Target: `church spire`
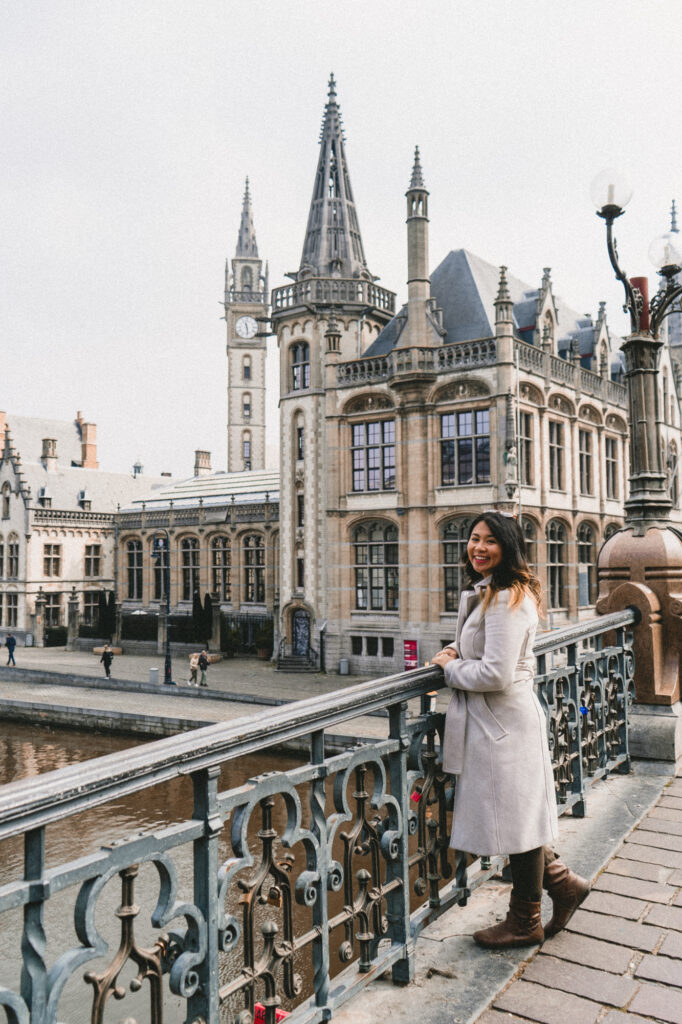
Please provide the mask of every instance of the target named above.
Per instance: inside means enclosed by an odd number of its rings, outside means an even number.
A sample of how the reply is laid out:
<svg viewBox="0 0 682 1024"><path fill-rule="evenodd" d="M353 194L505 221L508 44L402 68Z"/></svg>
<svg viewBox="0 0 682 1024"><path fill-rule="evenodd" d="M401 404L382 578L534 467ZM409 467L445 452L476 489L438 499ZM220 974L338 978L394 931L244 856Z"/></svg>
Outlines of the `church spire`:
<svg viewBox="0 0 682 1024"><path fill-rule="evenodd" d="M257 246L251 206L251 200L248 175L246 178L240 227L238 237L235 257L238 258L258 257L258 251Z"/></svg>
<svg viewBox="0 0 682 1024"><path fill-rule="evenodd" d="M320 152L299 274L303 275L371 278L365 259L345 154L343 129L340 110L337 101L335 80L333 74L329 78L328 98L325 108L320 137Z"/></svg>
<svg viewBox="0 0 682 1024"><path fill-rule="evenodd" d="M679 233L679 229L677 225L677 216L676 203L673 198L671 208L671 224L670 231L675 233Z"/></svg>

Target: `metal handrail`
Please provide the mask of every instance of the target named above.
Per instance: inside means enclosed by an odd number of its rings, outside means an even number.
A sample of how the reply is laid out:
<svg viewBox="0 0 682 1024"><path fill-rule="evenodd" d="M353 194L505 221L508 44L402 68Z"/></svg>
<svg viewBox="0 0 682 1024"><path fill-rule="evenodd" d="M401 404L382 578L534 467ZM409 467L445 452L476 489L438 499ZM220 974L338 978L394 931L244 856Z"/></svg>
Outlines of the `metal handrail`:
<svg viewBox="0 0 682 1024"><path fill-rule="evenodd" d="M198 770L218 765L225 761L325 729L384 708L389 704L416 698L445 686L442 670L437 667L424 667L367 682L328 694L318 695L265 711L255 719L250 717L213 725L152 742L126 752L125 759L118 752L3 786L0 790L0 840L61 819L79 811ZM534 654L539 657L567 645L609 630L636 624L638 613L634 608L552 631L534 645Z"/></svg>

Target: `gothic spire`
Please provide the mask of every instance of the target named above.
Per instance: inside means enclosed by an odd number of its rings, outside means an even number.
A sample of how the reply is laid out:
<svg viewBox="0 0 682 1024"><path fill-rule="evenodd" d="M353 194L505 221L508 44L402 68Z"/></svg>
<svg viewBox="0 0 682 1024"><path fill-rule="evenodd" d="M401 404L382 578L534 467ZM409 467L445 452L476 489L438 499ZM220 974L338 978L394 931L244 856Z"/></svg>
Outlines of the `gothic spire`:
<svg viewBox="0 0 682 1024"><path fill-rule="evenodd" d="M366 264L346 160L341 115L336 96L336 83L332 73L329 81L327 102L325 108L320 137L320 151L299 274L311 274L322 277L337 276L344 278L371 277Z"/></svg>
<svg viewBox="0 0 682 1024"><path fill-rule="evenodd" d="M680 233L677 224L677 216L676 203L673 198L671 208L671 225L670 232Z"/></svg>
<svg viewBox="0 0 682 1024"><path fill-rule="evenodd" d="M414 162L409 189L410 190L424 189L425 187L420 159L419 147L415 146Z"/></svg>
<svg viewBox="0 0 682 1024"><path fill-rule="evenodd" d="M246 180L241 220L235 256L236 258L251 257L258 257L258 251L257 246L251 206L251 199L249 187L249 180L247 176Z"/></svg>

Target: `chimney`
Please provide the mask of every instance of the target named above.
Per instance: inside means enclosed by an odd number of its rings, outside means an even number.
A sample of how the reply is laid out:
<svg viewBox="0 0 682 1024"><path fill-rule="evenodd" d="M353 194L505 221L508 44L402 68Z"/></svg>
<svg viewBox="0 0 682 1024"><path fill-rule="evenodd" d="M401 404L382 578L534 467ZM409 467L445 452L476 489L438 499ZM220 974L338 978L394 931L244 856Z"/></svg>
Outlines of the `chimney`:
<svg viewBox="0 0 682 1024"><path fill-rule="evenodd" d="M55 471L57 467L57 444L56 439L48 438L42 438L42 453L41 458L45 468L48 471Z"/></svg>
<svg viewBox="0 0 682 1024"><path fill-rule="evenodd" d="M76 421L81 437L81 465L83 468L98 469L96 439L96 424L83 422L81 411L77 411Z"/></svg>
<svg viewBox="0 0 682 1024"><path fill-rule="evenodd" d="M194 476L196 477L206 475L211 473L211 455L210 451L196 450L195 453Z"/></svg>

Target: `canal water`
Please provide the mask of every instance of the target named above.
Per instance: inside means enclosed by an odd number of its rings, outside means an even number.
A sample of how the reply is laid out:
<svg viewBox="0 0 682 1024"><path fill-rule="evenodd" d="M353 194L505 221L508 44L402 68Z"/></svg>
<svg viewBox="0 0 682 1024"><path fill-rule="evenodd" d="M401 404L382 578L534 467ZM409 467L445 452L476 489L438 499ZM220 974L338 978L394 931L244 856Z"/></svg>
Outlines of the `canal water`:
<svg viewBox="0 0 682 1024"><path fill-rule="evenodd" d="M48 828L46 842L47 868L93 853L112 842L163 827L191 817L192 789L189 778L180 778L67 819ZM0 721L0 785L138 745L138 738L36 728ZM115 914L121 898L120 881L117 875L106 887L97 903L96 926L109 945L108 956L89 962L77 970L67 984L59 1004L59 1024L90 1024L93 988L82 979L88 970L100 973L111 963L120 941L121 925ZM79 946L74 927L75 888L55 894L46 904L47 963L49 967L64 950ZM0 985L20 989L22 912L12 911L0 916ZM135 938L140 945L152 946L159 933L151 927L150 918L159 894L158 875L152 866L142 864L135 891L135 901L141 908L135 923ZM108 1001L104 1021L109 1024L133 1020L138 1024L146 1024L150 1019L148 986L144 983L139 993L130 992L130 982L137 972L129 963L119 978L127 990L124 999ZM305 759L252 755L225 764L218 787L222 792L264 772L293 766ZM23 841L20 837L0 842L0 887L21 877L23 867ZM192 853L190 844L178 848L173 855L179 883L178 898L192 900ZM185 1002L170 994L166 983L164 997L164 1024L180 1024L184 1019ZM238 951L221 957L221 984L241 969L241 957ZM303 987L309 992L313 974L302 961ZM286 818L283 806L275 809L275 828L282 829ZM226 837L219 854L224 859L231 855ZM260 823L254 819L254 837ZM182 920L173 922L170 927L182 925Z"/></svg>

